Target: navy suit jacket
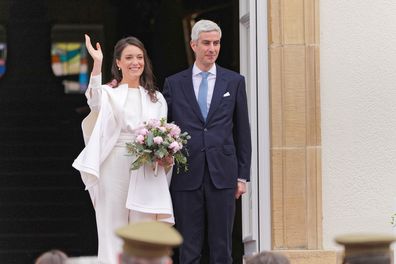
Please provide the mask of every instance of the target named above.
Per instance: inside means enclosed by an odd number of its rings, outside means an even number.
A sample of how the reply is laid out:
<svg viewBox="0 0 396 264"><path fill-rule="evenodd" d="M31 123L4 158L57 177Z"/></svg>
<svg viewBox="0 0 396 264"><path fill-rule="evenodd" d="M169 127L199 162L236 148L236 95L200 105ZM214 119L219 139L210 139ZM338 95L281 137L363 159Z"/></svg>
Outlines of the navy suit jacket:
<svg viewBox="0 0 396 264"><path fill-rule="evenodd" d="M251 154L251 138L244 76L216 65L217 72L214 90L206 123L203 118L194 91L192 79L192 67L167 78L164 85L163 94L168 104L168 121L172 121L180 127L182 132L186 131L192 136L187 145L189 154L188 161L188 171L180 170L179 175L174 168L170 190L178 191L193 190L199 188L203 182L205 162L207 162L209 173L213 183L218 189L235 188L238 178L249 180L250 176Z"/></svg>

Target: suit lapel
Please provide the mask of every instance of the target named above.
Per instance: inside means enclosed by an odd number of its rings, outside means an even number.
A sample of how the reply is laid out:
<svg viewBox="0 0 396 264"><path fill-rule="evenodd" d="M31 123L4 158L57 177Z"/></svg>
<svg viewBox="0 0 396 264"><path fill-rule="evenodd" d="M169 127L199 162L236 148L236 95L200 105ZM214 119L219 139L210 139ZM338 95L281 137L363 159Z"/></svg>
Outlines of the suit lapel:
<svg viewBox="0 0 396 264"><path fill-rule="evenodd" d="M213 93L207 118L207 123L211 119L218 107L222 99L227 87L227 82L225 78L224 73L221 67L217 65L216 66L217 71L216 75L216 79Z"/></svg>
<svg viewBox="0 0 396 264"><path fill-rule="evenodd" d="M195 95L194 90L192 79L192 67L190 67L184 74L182 80L181 79L182 85L182 90L189 104L192 108L194 112L200 120L204 123L204 120L202 115Z"/></svg>

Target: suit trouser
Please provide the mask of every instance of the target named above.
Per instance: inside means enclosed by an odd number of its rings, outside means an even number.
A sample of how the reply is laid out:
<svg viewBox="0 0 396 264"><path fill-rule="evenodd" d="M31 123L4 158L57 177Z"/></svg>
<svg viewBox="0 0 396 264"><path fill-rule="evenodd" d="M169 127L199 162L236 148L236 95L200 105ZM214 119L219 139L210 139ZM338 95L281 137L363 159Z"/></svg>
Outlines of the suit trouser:
<svg viewBox="0 0 396 264"><path fill-rule="evenodd" d="M171 191L175 215L176 227L183 236L183 243L179 249L179 264L187 264L200 263L205 233L205 222L207 225L207 236L209 247L209 260L210 264L232 264L232 234L235 211L235 188L223 189L217 189L213 184L208 171L206 163L205 165L205 173L203 183L197 190L187 191Z"/></svg>

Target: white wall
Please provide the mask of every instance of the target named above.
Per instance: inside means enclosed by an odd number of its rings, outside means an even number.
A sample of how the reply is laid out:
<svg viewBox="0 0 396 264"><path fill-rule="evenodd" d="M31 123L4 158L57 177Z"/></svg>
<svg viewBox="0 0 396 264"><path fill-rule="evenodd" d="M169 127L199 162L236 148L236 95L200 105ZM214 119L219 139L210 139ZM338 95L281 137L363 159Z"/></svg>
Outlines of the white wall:
<svg viewBox="0 0 396 264"><path fill-rule="evenodd" d="M390 217L395 207L396 189L396 0L320 0L321 76L320 84L321 88L322 137L323 155L322 163L323 169L323 236L325 249L336 249L334 241L336 235L353 232L372 232L391 233Z"/></svg>

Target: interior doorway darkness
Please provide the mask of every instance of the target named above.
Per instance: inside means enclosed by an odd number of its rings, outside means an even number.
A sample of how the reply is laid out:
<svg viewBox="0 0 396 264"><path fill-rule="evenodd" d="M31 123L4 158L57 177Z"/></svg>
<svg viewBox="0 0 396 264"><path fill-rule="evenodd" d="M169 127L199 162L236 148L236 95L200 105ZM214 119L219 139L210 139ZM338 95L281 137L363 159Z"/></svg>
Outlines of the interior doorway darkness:
<svg viewBox="0 0 396 264"><path fill-rule="evenodd" d="M110 80L110 66L114 44L122 37L133 35L142 40L145 44L153 64L158 86L160 89L165 77L188 67L192 59L188 47L189 35L184 33L190 20L204 18L213 20L221 26L223 33L218 64L239 72L239 41L238 0L50 0L0 0L0 24L6 28L7 56L6 71L0 80L0 189L0 263L19 264L32 263L37 256L44 251L56 248L62 249L72 256L94 255L97 249L95 220L94 213L88 194L84 189L78 172L70 166L83 147L81 122L87 113L83 111L87 103L83 94L65 94L61 79L54 76L51 67L51 28L55 25L99 25L103 27L103 47L105 58L103 67L104 81ZM243 247L241 240L241 210L238 202L234 228L234 263L242 263ZM205 253L203 263L207 263Z"/></svg>

